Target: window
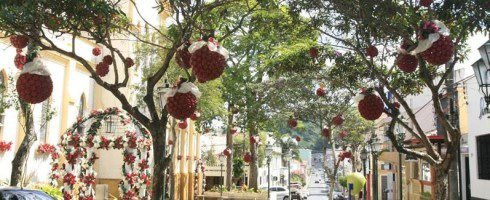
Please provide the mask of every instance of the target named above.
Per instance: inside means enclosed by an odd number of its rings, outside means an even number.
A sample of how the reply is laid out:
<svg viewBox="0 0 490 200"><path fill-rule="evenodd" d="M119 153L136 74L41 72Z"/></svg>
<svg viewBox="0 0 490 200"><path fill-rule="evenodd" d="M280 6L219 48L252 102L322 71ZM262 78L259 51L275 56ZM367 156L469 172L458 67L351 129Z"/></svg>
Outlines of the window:
<svg viewBox="0 0 490 200"><path fill-rule="evenodd" d="M42 103L41 113L40 128L39 126L38 140L45 143L47 140L47 136L49 128L49 122L52 116L50 109L51 100L49 99Z"/></svg>
<svg viewBox="0 0 490 200"><path fill-rule="evenodd" d="M279 187L278 186L277 191L286 191L284 188Z"/></svg>
<svg viewBox="0 0 490 200"><path fill-rule="evenodd" d="M78 113L77 118L82 118L84 117L85 105L85 96L86 95L82 94L79 101L78 108ZM82 133L83 133L84 129L84 125L82 124L80 124L77 128L77 132Z"/></svg>
<svg viewBox="0 0 490 200"><path fill-rule="evenodd" d="M424 162L423 161L421 169L422 178L421 180L425 181L429 181L433 180L431 178L431 172L430 165L428 163Z"/></svg>
<svg viewBox="0 0 490 200"><path fill-rule="evenodd" d="M478 171L478 177L479 179L490 180L490 134L479 136L475 139L477 139L477 151Z"/></svg>

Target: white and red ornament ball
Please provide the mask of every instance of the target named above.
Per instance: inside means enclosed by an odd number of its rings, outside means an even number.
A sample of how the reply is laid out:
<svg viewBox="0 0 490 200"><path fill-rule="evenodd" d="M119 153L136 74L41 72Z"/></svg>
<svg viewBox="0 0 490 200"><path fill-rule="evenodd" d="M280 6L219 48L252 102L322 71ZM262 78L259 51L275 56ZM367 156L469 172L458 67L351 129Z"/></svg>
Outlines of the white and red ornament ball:
<svg viewBox="0 0 490 200"><path fill-rule="evenodd" d="M384 110L384 104L381 98L375 94L372 88L369 89L364 91L359 94L355 97L356 102L358 102L358 110L361 116L367 120L375 120L379 118L382 114Z"/></svg>
<svg viewBox="0 0 490 200"><path fill-rule="evenodd" d="M164 95L164 105L166 105L166 109L171 116L177 119L183 120L190 117L191 115L195 113L197 106L197 101L201 94L198 88L192 83L188 82L180 83L169 92Z"/></svg>
<svg viewBox="0 0 490 200"><path fill-rule="evenodd" d="M422 23L420 30L418 34L418 45L414 50L410 52L412 55L419 54L427 62L433 65L441 65L446 63L450 61L454 53L454 44L449 36L449 29L441 22L437 20Z"/></svg>
<svg viewBox="0 0 490 200"><path fill-rule="evenodd" d="M226 66L226 61L229 56L229 52L211 37L206 41L203 40L195 42L188 48L191 55L190 60L190 64L192 68L192 72L200 83L204 83L215 79L221 76Z"/></svg>
<svg viewBox="0 0 490 200"><path fill-rule="evenodd" d="M10 37L10 41L13 46L18 49L22 49L26 47L27 47L29 40L30 39L26 36L22 35L14 35Z"/></svg>
<svg viewBox="0 0 490 200"><path fill-rule="evenodd" d="M53 83L49 72L44 64L39 57L35 57L32 61L25 64L21 73L16 83L16 87L19 97L23 100L29 103L34 104L42 102L49 98L51 96L53 89Z"/></svg>
<svg viewBox="0 0 490 200"><path fill-rule="evenodd" d="M343 116L340 114L339 114L332 119L332 123L337 126L339 126L343 124L344 120Z"/></svg>

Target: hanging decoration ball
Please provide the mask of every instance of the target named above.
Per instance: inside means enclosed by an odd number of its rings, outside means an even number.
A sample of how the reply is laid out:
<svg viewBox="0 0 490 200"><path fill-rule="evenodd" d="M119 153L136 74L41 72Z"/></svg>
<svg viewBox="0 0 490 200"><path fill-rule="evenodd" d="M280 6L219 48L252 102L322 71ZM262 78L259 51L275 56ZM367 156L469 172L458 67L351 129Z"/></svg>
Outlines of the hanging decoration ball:
<svg viewBox="0 0 490 200"><path fill-rule="evenodd" d="M433 2L433 0L420 0L420 6L426 7L430 7L430 6Z"/></svg>
<svg viewBox="0 0 490 200"><path fill-rule="evenodd" d="M399 54L396 60L396 64L402 72L411 73L415 71L418 65L418 61L417 57L414 56L409 54Z"/></svg>
<svg viewBox="0 0 490 200"><path fill-rule="evenodd" d="M231 135L232 134L236 134L237 132L237 128L236 127L232 127L230 130Z"/></svg>
<svg viewBox="0 0 490 200"><path fill-rule="evenodd" d="M330 135L330 130L327 128L323 128L322 130L322 134L323 136L328 138Z"/></svg>
<svg viewBox="0 0 490 200"><path fill-rule="evenodd" d="M343 124L344 120L343 116L340 114L339 114L332 119L332 123L337 126L339 126Z"/></svg>
<svg viewBox="0 0 490 200"><path fill-rule="evenodd" d="M201 114L200 113L196 111L196 112L193 113L190 117L191 120L195 121L199 118Z"/></svg>
<svg viewBox="0 0 490 200"><path fill-rule="evenodd" d="M318 48L314 47L311 47L309 51L309 55L313 58L317 58L319 53L319 52Z"/></svg>
<svg viewBox="0 0 490 200"><path fill-rule="evenodd" d="M92 50L92 54L95 56L99 56L101 53L101 49L98 47L94 47Z"/></svg>
<svg viewBox="0 0 490 200"><path fill-rule="evenodd" d="M186 129L188 124L187 124L186 120L184 120L180 122L179 121L178 125L180 129Z"/></svg>
<svg viewBox="0 0 490 200"><path fill-rule="evenodd" d="M295 139L298 143L299 142L301 141L301 137L300 136L296 136Z"/></svg>
<svg viewBox="0 0 490 200"><path fill-rule="evenodd" d="M33 61L25 64L21 73L16 83L16 87L19 97L24 101L33 104L39 103L44 101L50 97L52 93L53 89L53 83L49 72L44 64L40 58L36 57Z"/></svg>
<svg viewBox="0 0 490 200"><path fill-rule="evenodd" d="M96 74L101 77L103 77L107 75L109 71L109 65L105 64L107 63L101 62L96 65Z"/></svg>
<svg viewBox="0 0 490 200"><path fill-rule="evenodd" d="M177 49L175 56L175 59L177 63L181 68L186 69L190 69L191 67L190 61L191 55L190 51L189 53L189 48L191 45L192 44L188 41L184 43Z"/></svg>
<svg viewBox="0 0 490 200"><path fill-rule="evenodd" d="M213 38L210 38L206 41L202 40L194 43L189 47L189 52L191 53L190 64L192 68L193 73L196 77L199 82L202 83L213 80L221 76L226 66L226 61L229 56L229 52L217 42Z"/></svg>
<svg viewBox="0 0 490 200"><path fill-rule="evenodd" d="M201 95L201 93L197 87L193 83L187 82L181 82L178 86L173 88L171 91L165 94L163 100L167 110L169 114L173 117L177 119L183 120L190 117L196 110L197 104L197 100Z"/></svg>
<svg viewBox="0 0 490 200"><path fill-rule="evenodd" d="M342 139L346 137L348 134L348 132L344 130L339 133L340 138L342 138Z"/></svg>
<svg viewBox="0 0 490 200"><path fill-rule="evenodd" d="M259 142L259 138L256 136L251 136L249 139L250 144L254 144Z"/></svg>
<svg viewBox="0 0 490 200"><path fill-rule="evenodd" d="M227 148L223 151L223 154L226 156L230 156L232 152L231 149Z"/></svg>
<svg viewBox="0 0 490 200"><path fill-rule="evenodd" d="M124 60L124 63L127 68L131 68L135 64L132 58L128 57Z"/></svg>
<svg viewBox="0 0 490 200"><path fill-rule="evenodd" d="M288 121L288 125L292 128L296 128L298 123L297 122L296 118L295 120L291 115Z"/></svg>
<svg viewBox="0 0 490 200"><path fill-rule="evenodd" d="M358 111L360 112L361 116L367 120L375 120L379 118L382 114L384 110L384 104L381 98L375 94L373 88L370 88L363 92L362 92L355 97L355 99L358 103Z"/></svg>
<svg viewBox="0 0 490 200"><path fill-rule="evenodd" d="M252 157L250 153L251 152L247 152L245 153L243 158L244 162L248 163L252 162Z"/></svg>
<svg viewBox="0 0 490 200"><path fill-rule="evenodd" d="M14 35L10 37L10 41L13 46L18 49L22 49L26 47L27 47L29 40L30 39L26 36L22 35Z"/></svg>
<svg viewBox="0 0 490 200"><path fill-rule="evenodd" d="M326 92L324 88L323 87L319 87L316 91L316 95L322 97L326 95Z"/></svg>
<svg viewBox="0 0 490 200"><path fill-rule="evenodd" d="M366 55L368 55L370 57L376 57L378 54L378 49L374 46L370 45L370 46L366 48Z"/></svg>
<svg viewBox="0 0 490 200"><path fill-rule="evenodd" d="M396 109L399 109L401 105L400 104L399 102L394 102L393 105Z"/></svg>
<svg viewBox="0 0 490 200"><path fill-rule="evenodd" d="M441 22L437 20L429 21L421 23L420 29L418 33L418 45L414 50L410 52L413 55L420 53L421 57L427 62L433 65L441 65L446 63L450 61L453 55L454 51L454 44L449 36L449 29Z"/></svg>
<svg viewBox="0 0 490 200"><path fill-rule="evenodd" d="M103 57L103 63L105 63L107 65L112 65L113 64L113 60L112 56L108 55L107 55Z"/></svg>
<svg viewBox="0 0 490 200"><path fill-rule="evenodd" d="M20 53L17 53L17 54L14 59L14 63L17 69L22 70L24 65L26 62L26 56Z"/></svg>

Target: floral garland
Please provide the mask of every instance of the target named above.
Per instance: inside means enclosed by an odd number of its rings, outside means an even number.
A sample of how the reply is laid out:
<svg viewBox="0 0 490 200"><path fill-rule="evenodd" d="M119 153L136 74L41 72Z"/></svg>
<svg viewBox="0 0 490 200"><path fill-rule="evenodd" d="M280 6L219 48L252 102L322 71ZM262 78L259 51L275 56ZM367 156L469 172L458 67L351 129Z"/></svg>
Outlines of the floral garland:
<svg viewBox="0 0 490 200"><path fill-rule="evenodd" d="M45 144L40 144L37 149L36 152L37 153L41 155L49 155L55 152L55 146L47 143L43 143Z"/></svg>
<svg viewBox="0 0 490 200"><path fill-rule="evenodd" d="M56 179L63 176L63 196L65 200L69 200L74 199L73 192L74 186L77 182L83 183L79 190L78 199L83 200L93 200L95 195L96 173L93 168L94 163L98 158L95 151L97 149L123 149L124 161L122 168L123 179L119 185L119 190L123 199L149 199L151 192L148 188L151 186L151 173L149 168L150 164L149 162L151 146L152 142L148 130L144 128L141 124L117 108L109 108L104 110L95 110L87 117L81 118L62 136L61 143L66 160L61 166L53 159L53 171L60 169L61 174L52 174L52 184L56 184ZM98 136L97 133L101 126L103 120L113 116L118 116L125 129L125 136L110 137ZM85 123L91 123L90 127L85 134L77 132L78 127ZM142 134L138 135L134 127L128 125L133 124L138 130Z"/></svg>
<svg viewBox="0 0 490 200"><path fill-rule="evenodd" d="M0 141L0 153L1 153L5 152L10 151L11 148L13 143L11 142L4 141Z"/></svg>

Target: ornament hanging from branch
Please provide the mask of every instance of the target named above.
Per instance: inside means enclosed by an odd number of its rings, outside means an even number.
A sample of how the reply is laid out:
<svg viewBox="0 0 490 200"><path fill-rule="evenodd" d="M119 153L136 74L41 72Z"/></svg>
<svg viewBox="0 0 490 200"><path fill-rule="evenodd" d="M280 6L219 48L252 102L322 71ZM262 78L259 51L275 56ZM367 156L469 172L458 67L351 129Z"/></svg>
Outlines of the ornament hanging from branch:
<svg viewBox="0 0 490 200"><path fill-rule="evenodd" d="M343 116L340 114L339 114L332 119L332 123L337 126L339 126L343 124L344 120Z"/></svg>
<svg viewBox="0 0 490 200"><path fill-rule="evenodd" d="M52 93L53 89L53 83L49 72L44 64L39 57L35 57L31 62L26 63L23 67L22 71L16 83L16 88L20 98L24 101L33 104L39 103L44 101L50 97Z"/></svg>
<svg viewBox="0 0 490 200"><path fill-rule="evenodd" d="M191 45L192 44L188 41L186 42L184 42L177 50L175 55L175 59L177 63L181 68L186 69L190 69L191 67L190 61L191 55L190 51L189 53L189 48Z"/></svg>
<svg viewBox="0 0 490 200"><path fill-rule="evenodd" d="M319 53L319 52L318 48L314 47L311 47L309 51L309 53L310 57L315 58L317 58Z"/></svg>
<svg viewBox="0 0 490 200"><path fill-rule="evenodd" d="M356 102L358 102L358 110L362 117L366 119L367 120L375 120L379 118L382 114L384 110L384 104L381 98L375 94L373 88L370 88L362 92L355 97Z"/></svg>
<svg viewBox="0 0 490 200"><path fill-rule="evenodd" d="M201 95L201 93L197 87L192 83L183 81L180 83L170 91L164 95L163 101L169 114L173 117L177 119L183 120L190 117L196 110L197 104L197 100Z"/></svg>
<svg viewBox="0 0 490 200"><path fill-rule="evenodd" d="M180 122L179 121L178 125L180 129L186 129L188 125L187 124L186 120L184 120Z"/></svg>
<svg viewBox="0 0 490 200"><path fill-rule="evenodd" d="M294 116L290 116L289 120L288 121L288 125L292 128L296 128L298 123L296 119L294 118L292 117Z"/></svg>
<svg viewBox="0 0 490 200"><path fill-rule="evenodd" d="M330 135L330 129L326 128L323 128L322 131L322 136L327 137L327 139Z"/></svg>
<svg viewBox="0 0 490 200"><path fill-rule="evenodd" d="M245 153L243 158L244 162L248 163L252 162L252 157L250 153L251 152L247 152Z"/></svg>
<svg viewBox="0 0 490 200"><path fill-rule="evenodd" d="M317 96L322 97L326 95L325 89L323 87L319 87L318 89L317 87L316 94Z"/></svg>
<svg viewBox="0 0 490 200"><path fill-rule="evenodd" d="M398 52L399 52L399 54L396 60L396 64L400 70L407 73L411 73L415 71L418 66L418 61L417 57L408 53L407 50L409 49L409 45L407 44L403 44L400 48Z"/></svg>
<svg viewBox="0 0 490 200"><path fill-rule="evenodd" d="M10 37L10 41L13 46L18 49L22 49L26 47L27 47L29 40L30 39L26 36L22 35L14 35Z"/></svg>
<svg viewBox="0 0 490 200"><path fill-rule="evenodd" d="M374 46L371 45L367 47L366 50L366 55L367 55L372 58L377 56L379 52L378 53L378 49Z"/></svg>
<svg viewBox="0 0 490 200"><path fill-rule="evenodd" d="M453 55L454 51L454 44L449 36L449 29L441 22L437 20L423 22L420 28L418 35L418 45L414 50L410 52L413 55L420 53L421 57L427 62L433 65L441 65L446 63L450 61Z"/></svg>
<svg viewBox="0 0 490 200"><path fill-rule="evenodd" d="M199 118L201 114L200 113L196 111L196 112L193 113L190 117L191 120L195 121Z"/></svg>
<svg viewBox="0 0 490 200"><path fill-rule="evenodd" d="M223 155L227 156L227 157L231 155L232 152L231 149L227 148L222 152L223 154Z"/></svg>
<svg viewBox="0 0 490 200"><path fill-rule="evenodd" d="M196 77L199 82L202 83L213 80L221 76L226 66L226 61L229 56L229 52L217 42L212 38L206 40L208 41L203 40L195 42L189 47L189 51L191 54L190 60L190 64L192 68L193 73Z"/></svg>
<svg viewBox="0 0 490 200"><path fill-rule="evenodd" d="M24 65L25 65L26 61L26 56L22 54L22 50L21 49L17 49L17 53L14 59L14 63L17 69L22 70Z"/></svg>

